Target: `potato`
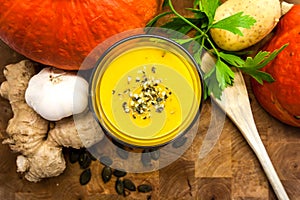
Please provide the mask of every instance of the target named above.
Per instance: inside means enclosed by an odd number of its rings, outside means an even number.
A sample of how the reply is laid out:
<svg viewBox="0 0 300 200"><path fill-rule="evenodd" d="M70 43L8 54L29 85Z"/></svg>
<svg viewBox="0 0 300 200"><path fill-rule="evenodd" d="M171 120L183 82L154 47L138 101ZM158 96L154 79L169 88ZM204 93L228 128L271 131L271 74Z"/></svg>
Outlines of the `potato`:
<svg viewBox="0 0 300 200"><path fill-rule="evenodd" d="M262 40L265 36L271 32L278 22L281 15L281 8L279 0L229 0L224 3L217 8L215 16L215 22L234 14L242 11L245 15L249 15L255 18L256 22L250 29L240 28L244 36L239 36L228 31L216 28L212 28L210 31L212 37L216 44L221 48L225 50L232 51L238 51L244 49L253 45Z"/></svg>

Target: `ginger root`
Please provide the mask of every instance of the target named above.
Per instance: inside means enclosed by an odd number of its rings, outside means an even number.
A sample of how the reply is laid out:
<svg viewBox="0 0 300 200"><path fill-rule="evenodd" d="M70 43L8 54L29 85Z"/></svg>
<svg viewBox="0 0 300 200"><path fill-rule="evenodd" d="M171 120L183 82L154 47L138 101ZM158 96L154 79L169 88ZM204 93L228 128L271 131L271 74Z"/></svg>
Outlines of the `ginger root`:
<svg viewBox="0 0 300 200"><path fill-rule="evenodd" d="M37 182L44 178L58 176L65 170L66 164L62 150L63 147L70 147L77 148L88 147L100 141L103 137L103 132L90 112L86 111L76 116L76 120L72 117L65 118L56 122L50 122L44 119L25 103L25 92L30 79L36 72L36 67L34 63L28 60L24 60L15 64L7 65L4 70L4 75L7 81L2 83L0 89L1 96L9 100L13 113L13 118L9 120L8 125L6 130L7 134L7 138L3 140L3 144L8 144L12 151L20 153L16 162L18 172L24 173L26 179L32 182Z"/></svg>

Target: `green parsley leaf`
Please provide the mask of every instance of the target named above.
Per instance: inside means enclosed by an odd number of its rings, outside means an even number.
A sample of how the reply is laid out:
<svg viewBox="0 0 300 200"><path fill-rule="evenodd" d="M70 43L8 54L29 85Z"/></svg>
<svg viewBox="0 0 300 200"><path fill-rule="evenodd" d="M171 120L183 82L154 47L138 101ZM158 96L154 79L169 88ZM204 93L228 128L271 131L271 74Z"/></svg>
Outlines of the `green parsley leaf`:
<svg viewBox="0 0 300 200"><path fill-rule="evenodd" d="M213 24L211 28L217 28L226 30L238 35L243 36L243 34L239 28L246 28L248 29L256 23L256 20L252 17L248 15L243 15L243 12L239 12L235 14L221 20Z"/></svg>
<svg viewBox="0 0 300 200"><path fill-rule="evenodd" d="M220 1L218 0L200 0L198 1L196 0L196 5L199 5L201 11L205 13L208 19L208 23L209 25L213 24L214 20L215 13L217 8L219 7L220 3Z"/></svg>
<svg viewBox="0 0 300 200"><path fill-rule="evenodd" d="M200 48L197 50L196 50L194 54L195 60L197 63L202 63L201 57L202 53L202 49Z"/></svg>
<svg viewBox="0 0 300 200"><path fill-rule="evenodd" d="M164 28L174 30L184 34L186 34L194 28L190 26L190 25L183 21L179 18L174 17L170 22L168 22L160 27ZM196 23L198 22L197 19L195 19L185 18L192 23Z"/></svg>
<svg viewBox="0 0 300 200"><path fill-rule="evenodd" d="M190 8L185 9L188 10L194 13L194 19L202 20L200 21L203 23L207 23L207 18L206 14L202 11L198 9Z"/></svg>
<svg viewBox="0 0 300 200"><path fill-rule="evenodd" d="M212 93L216 98L220 99L222 92L228 85L232 85L233 84L234 76L235 76L234 72L230 69L228 65L218 58L215 63L215 67L213 67L205 74L204 78L205 84L207 91L206 90L207 95Z"/></svg>
<svg viewBox="0 0 300 200"><path fill-rule="evenodd" d="M174 40L178 43L182 45L187 44L185 43L189 43L195 40L192 38L188 38L186 39L172 39Z"/></svg>
<svg viewBox="0 0 300 200"><path fill-rule="evenodd" d="M263 81L272 82L274 81L273 77L265 72L259 70L268 64L270 62L285 48L286 48L287 44L285 45L284 45L280 48L275 50L272 52L261 51L256 54L254 58L248 57L247 57L245 62L243 65L237 66L239 68L244 72L248 74L261 84L263 84Z"/></svg>
<svg viewBox="0 0 300 200"><path fill-rule="evenodd" d="M262 85L263 83L263 81L272 82L274 82L275 81L273 77L269 74L265 72L257 70L250 71L248 70L242 70L252 77L259 83Z"/></svg>
<svg viewBox="0 0 300 200"><path fill-rule="evenodd" d="M233 66L238 67L242 65L244 65L245 61L240 57L236 55L232 54L224 53L225 52L220 52L220 54L219 54L222 59L223 59L228 63Z"/></svg>
<svg viewBox="0 0 300 200"><path fill-rule="evenodd" d="M244 67L253 67L253 65L255 69L260 69L267 65L270 62L284 49L289 45L287 44L286 44L281 47L282 48L277 49L272 52L261 51L257 53L257 54L253 59L249 58L247 58L246 62Z"/></svg>
<svg viewBox="0 0 300 200"><path fill-rule="evenodd" d="M169 6L169 1L168 0L164 0L163 4L162 5L163 8Z"/></svg>
<svg viewBox="0 0 300 200"><path fill-rule="evenodd" d="M213 68L213 69L204 75L205 88L205 92L204 93L205 97L211 96L209 95L212 94L217 98L220 99L220 98L222 94L222 89L220 89L220 87L218 83L218 81L216 77L216 68Z"/></svg>
<svg viewBox="0 0 300 200"><path fill-rule="evenodd" d="M193 2L194 8L195 8L199 6L200 2L200 0L194 0L194 4Z"/></svg>
<svg viewBox="0 0 300 200"><path fill-rule="evenodd" d="M233 84L234 76L234 72L230 69L228 65L219 59L218 59L216 63L216 77L219 84L220 89L224 90L227 86L227 85L231 85Z"/></svg>

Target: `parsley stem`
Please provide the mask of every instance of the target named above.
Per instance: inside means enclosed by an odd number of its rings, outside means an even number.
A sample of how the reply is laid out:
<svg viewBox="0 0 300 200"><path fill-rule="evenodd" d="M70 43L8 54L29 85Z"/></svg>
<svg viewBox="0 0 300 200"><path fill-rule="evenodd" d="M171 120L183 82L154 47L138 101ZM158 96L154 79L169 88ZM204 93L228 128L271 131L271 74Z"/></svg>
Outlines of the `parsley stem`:
<svg viewBox="0 0 300 200"><path fill-rule="evenodd" d="M211 40L207 37L208 38L206 38L208 42L209 42L215 53L218 58L220 58L220 54L218 50L216 48Z"/></svg>
<svg viewBox="0 0 300 200"><path fill-rule="evenodd" d="M182 20L188 24L201 34L201 35L198 36L200 37L204 36L204 37L209 43L213 49L217 57L220 58L219 52L218 51L211 40L209 38L207 34L194 24L178 13L175 9L172 3L172 0L168 0L171 11L178 17ZM202 45L205 46L203 45L204 43L204 38L202 41Z"/></svg>
<svg viewBox="0 0 300 200"><path fill-rule="evenodd" d="M167 1L169 2L169 5L171 10L175 15L188 24L200 33L207 38L208 38L207 34L200 29L194 24L192 23L184 17L177 12L173 6L172 1L172 0Z"/></svg>

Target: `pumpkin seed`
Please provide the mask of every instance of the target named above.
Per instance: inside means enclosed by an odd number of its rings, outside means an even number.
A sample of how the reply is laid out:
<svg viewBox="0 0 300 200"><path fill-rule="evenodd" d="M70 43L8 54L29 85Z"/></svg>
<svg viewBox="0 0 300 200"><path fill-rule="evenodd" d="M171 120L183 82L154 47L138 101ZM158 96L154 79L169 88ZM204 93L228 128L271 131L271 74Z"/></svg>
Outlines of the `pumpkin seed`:
<svg viewBox="0 0 300 200"><path fill-rule="evenodd" d="M177 139L172 143L172 145L174 148L178 148L182 146L186 143L187 139L187 137L181 137Z"/></svg>
<svg viewBox="0 0 300 200"><path fill-rule="evenodd" d="M81 152L79 156L79 160L78 161L81 168L84 169L88 168L90 166L91 162L92 161L90 157L86 151L82 152Z"/></svg>
<svg viewBox="0 0 300 200"><path fill-rule="evenodd" d="M144 150L141 156L141 160L144 166L150 166L151 164L151 156L149 152Z"/></svg>
<svg viewBox="0 0 300 200"><path fill-rule="evenodd" d="M100 162L104 165L108 166L112 165L113 162L111 158L107 156L103 156L101 157L100 158Z"/></svg>
<svg viewBox="0 0 300 200"><path fill-rule="evenodd" d="M125 190L124 191L123 196L126 197L130 195L132 193L128 190L123 189Z"/></svg>
<svg viewBox="0 0 300 200"><path fill-rule="evenodd" d="M129 179L125 179L123 180L124 188L125 188L131 191L136 191L136 187L134 183L130 180Z"/></svg>
<svg viewBox="0 0 300 200"><path fill-rule="evenodd" d="M113 175L117 177L124 177L127 173L124 171L115 169L113 172Z"/></svg>
<svg viewBox="0 0 300 200"><path fill-rule="evenodd" d="M116 192L121 195L125 194L124 193L124 186L123 181L118 178L116 181L115 186Z"/></svg>
<svg viewBox="0 0 300 200"><path fill-rule="evenodd" d="M127 151L120 148L117 148L117 153L119 156L121 158L125 160L128 159L129 153Z"/></svg>
<svg viewBox="0 0 300 200"><path fill-rule="evenodd" d="M74 164L74 163L78 162L80 153L80 150L76 149L71 149L69 153L69 159L70 163Z"/></svg>
<svg viewBox="0 0 300 200"><path fill-rule="evenodd" d="M160 156L160 151L158 150L152 150L151 152L150 150L150 155L153 160L158 160Z"/></svg>
<svg viewBox="0 0 300 200"><path fill-rule="evenodd" d="M98 159L92 155L89 151L86 151L86 152L92 161L96 161Z"/></svg>
<svg viewBox="0 0 300 200"><path fill-rule="evenodd" d="M102 173L101 174L103 182L106 183L111 179L112 175L112 169L110 167L106 166L102 169Z"/></svg>
<svg viewBox="0 0 300 200"><path fill-rule="evenodd" d="M86 169L81 173L80 178L80 183L81 185L85 185L90 181L91 177L91 171L89 167L88 169Z"/></svg>
<svg viewBox="0 0 300 200"><path fill-rule="evenodd" d="M147 193L151 191L152 191L152 186L147 184L144 184L140 185L137 187L138 191L143 193Z"/></svg>

